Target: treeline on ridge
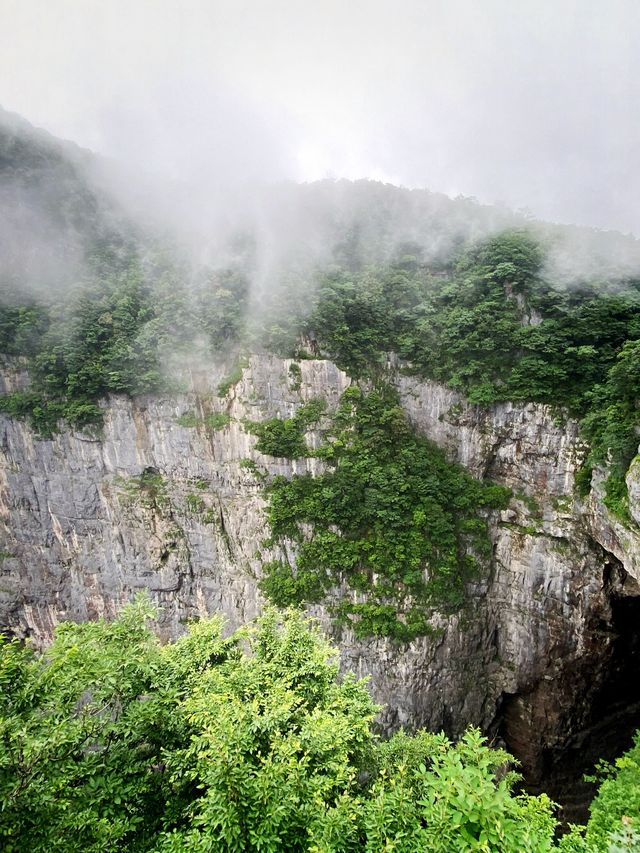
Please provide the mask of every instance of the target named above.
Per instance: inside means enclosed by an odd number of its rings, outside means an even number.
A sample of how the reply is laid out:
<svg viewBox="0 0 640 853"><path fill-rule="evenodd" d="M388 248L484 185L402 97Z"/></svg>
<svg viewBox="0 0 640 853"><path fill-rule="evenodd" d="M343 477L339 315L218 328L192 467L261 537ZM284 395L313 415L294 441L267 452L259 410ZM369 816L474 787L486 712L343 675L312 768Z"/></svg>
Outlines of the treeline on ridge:
<svg viewBox="0 0 640 853"><path fill-rule="evenodd" d="M341 247L332 266L313 271L288 270L274 282L259 310L251 310L252 240L238 242L235 262L221 270L200 270L196 276L161 250L115 252L108 247L96 248L91 277L70 290L59 304L5 302L0 308L0 352L27 358L32 384L28 390L0 398L0 408L16 416L29 416L40 433L51 434L61 419L79 427L100 421L99 399L110 393L142 394L168 388L175 380L165 366L187 360L195 339L213 356L234 349L268 350L285 356L306 357L321 351L356 378L379 375L387 353L396 352L404 369L455 387L480 406L503 400L548 402L579 418L591 451L580 480L586 491L592 465L608 463L607 503L628 522L624 476L637 447L637 400L640 394L640 282L632 280L559 288L543 279L544 247L526 231L507 231L436 265L422 262L418 246L404 245L385 266L367 267Z"/></svg>

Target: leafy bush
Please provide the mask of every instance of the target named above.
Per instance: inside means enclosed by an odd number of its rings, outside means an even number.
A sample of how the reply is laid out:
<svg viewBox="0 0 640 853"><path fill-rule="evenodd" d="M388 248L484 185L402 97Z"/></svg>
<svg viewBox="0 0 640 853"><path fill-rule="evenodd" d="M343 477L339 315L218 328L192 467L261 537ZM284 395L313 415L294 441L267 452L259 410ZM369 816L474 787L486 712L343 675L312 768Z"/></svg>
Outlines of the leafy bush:
<svg viewBox="0 0 640 853"><path fill-rule="evenodd" d="M200 420L196 414L192 411L188 411L177 417L176 422L179 426L186 428L195 428L200 424Z"/></svg>
<svg viewBox="0 0 640 853"><path fill-rule="evenodd" d="M231 422L231 416L226 413L216 412L205 415L204 419L204 423L206 427L213 431L217 431L226 428Z"/></svg>
<svg viewBox="0 0 640 853"><path fill-rule="evenodd" d="M637 732L633 747L621 757L616 760L614 765L603 769L604 776L597 795L590 807L590 818L587 825L586 840L596 847L604 848L610 841L613 834L628 835L634 834L636 847L640 837L640 732Z"/></svg>
<svg viewBox="0 0 640 853"><path fill-rule="evenodd" d="M212 412L207 414L203 417L200 417L190 410L179 416L176 422L181 426L187 428L195 428L203 426L213 431L224 429L231 421L231 416L226 413L220 412Z"/></svg>
<svg viewBox="0 0 640 853"><path fill-rule="evenodd" d="M297 391L301 389L302 376L302 372L299 364L293 362L289 367L288 371L290 383L291 390Z"/></svg>
<svg viewBox="0 0 640 853"><path fill-rule="evenodd" d="M279 458L295 459L309 455L309 450L304 437L305 433L316 424L322 415L326 406L324 401L319 399L310 401L299 408L295 416L287 419L273 418L260 422L244 421L245 428L258 437L256 448L261 453Z"/></svg>
<svg viewBox="0 0 640 853"><path fill-rule="evenodd" d="M290 538L298 544L295 567L279 560L266 565L262 589L276 605L322 600L343 583L366 596L366 604L342 599L335 612L340 620L353 624L358 635L390 636L405 641L430 631L428 616L435 608L451 613L463 606L467 584L478 577L490 558L490 544L484 512L507 505L509 490L475 480L459 466L448 463L443 452L431 443L416 436L407 422L395 392L385 384L365 395L355 384L345 392L322 447L312 453L301 441L301 430L310 414L301 408L300 420L266 422L257 449L275 455L317 455L326 462L328 470L319 476L277 477L267 488L268 503L267 516L274 541ZM286 428L276 433L277 424Z"/></svg>
<svg viewBox="0 0 640 853"><path fill-rule="evenodd" d="M381 743L371 728L377 710L363 681L339 677L336 654L300 614L267 614L254 626L224 638L219 618L193 624L184 638L162 647L143 622L154 614L145 600L140 598L111 623L61 624L52 647L39 655L15 641L0 644L0 840L6 853L108 853L112 851L219 851L223 853L347 853L353 851L413 853L417 850L509 853L551 850L554 822L547 798L513 794L514 775L497 772L510 756L488 748L480 733L470 730L456 746L442 736L422 732L413 737L400 733Z"/></svg>
<svg viewBox="0 0 640 853"><path fill-rule="evenodd" d="M245 357L241 357L230 373L222 380L218 386L217 392L219 397L225 397L231 388L241 381L244 369L248 366L248 359Z"/></svg>

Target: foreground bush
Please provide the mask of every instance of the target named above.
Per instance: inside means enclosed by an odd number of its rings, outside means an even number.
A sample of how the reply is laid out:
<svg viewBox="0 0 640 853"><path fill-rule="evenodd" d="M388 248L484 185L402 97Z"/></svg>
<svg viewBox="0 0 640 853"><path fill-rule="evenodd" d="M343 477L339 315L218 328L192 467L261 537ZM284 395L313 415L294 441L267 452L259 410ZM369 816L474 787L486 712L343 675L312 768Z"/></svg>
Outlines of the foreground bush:
<svg viewBox="0 0 640 853"><path fill-rule="evenodd" d="M371 727L377 711L363 681L339 677L335 653L301 615L269 613L254 626L223 639L219 618L195 623L182 640L162 646L146 624L154 612L142 598L126 608L114 623L63 624L48 651L39 656L15 641L0 646L0 847L7 851L172 851L234 851L334 853L392 851L492 851L507 853L554 850L552 805L547 798L513 794L514 775L501 770L509 758L503 751L489 749L478 732L471 729L457 745L440 735L399 733L386 742L376 738ZM570 849L592 849L576 834ZM606 825L603 838L629 822Z"/></svg>

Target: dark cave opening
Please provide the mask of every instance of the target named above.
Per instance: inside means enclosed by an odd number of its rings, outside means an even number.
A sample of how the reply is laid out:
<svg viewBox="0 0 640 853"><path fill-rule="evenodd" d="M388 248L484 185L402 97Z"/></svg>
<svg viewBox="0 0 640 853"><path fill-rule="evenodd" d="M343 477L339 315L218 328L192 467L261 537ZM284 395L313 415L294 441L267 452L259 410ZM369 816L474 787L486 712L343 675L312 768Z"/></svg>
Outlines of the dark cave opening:
<svg viewBox="0 0 640 853"><path fill-rule="evenodd" d="M548 758L548 776L544 788L551 797L563 807L562 820L568 822L582 822L588 819L588 806L596 791L598 785L584 781L583 776L592 773L599 760L612 761L631 747L634 733L640 726L640 596L626 597L613 595L611 599L611 629L614 636L605 679L592 697L585 727L574 733L560 750L552 751Z"/></svg>
<svg viewBox="0 0 640 853"><path fill-rule="evenodd" d="M559 816L562 823L584 823L588 818L588 807L597 789L597 783L583 781L584 774L592 774L599 760L612 761L631 747L634 733L640 726L640 591L634 582L626 583L627 575L620 566L609 566L605 572L605 586L609 594L609 616L593 628L594 643L582 673L566 672L566 684L543 683L529 694L505 694L499 714L500 723L498 731L508 750L520 760L525 789L532 793L546 792L561 808ZM545 737L543 733L553 712L554 694L559 708L562 704L562 694L576 687L575 703L569 714L558 711L556 737ZM612 583L611 574L617 575Z"/></svg>

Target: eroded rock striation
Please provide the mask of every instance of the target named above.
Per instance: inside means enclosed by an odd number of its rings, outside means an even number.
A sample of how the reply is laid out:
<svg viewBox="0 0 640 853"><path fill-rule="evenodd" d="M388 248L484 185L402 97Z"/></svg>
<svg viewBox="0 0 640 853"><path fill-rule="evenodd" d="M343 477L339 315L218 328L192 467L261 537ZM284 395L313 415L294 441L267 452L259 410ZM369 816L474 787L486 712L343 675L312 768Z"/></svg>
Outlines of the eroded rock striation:
<svg viewBox="0 0 640 853"><path fill-rule="evenodd" d="M345 668L370 677L373 694L384 706L382 725L443 728L455 736L470 722L503 739L521 760L531 783L544 779L570 750L579 751L605 718L623 714L618 731L638 723L633 668L640 654L632 625L640 618L640 529L616 520L602 503L602 479L597 473L591 495L583 501L575 496L574 477L584 452L575 422L561 421L548 406L500 404L485 410L468 404L452 390L398 374L396 381L407 415L416 428L476 475L510 487L514 495L508 509L490 518L493 558L489 575L471 589L468 608L440 622L441 632L403 646L388 640L357 641L346 629L337 636ZM49 440L39 439L25 423L0 417L0 511L1 515L0 624L9 632L45 644L58 621L111 615L139 589L147 589L162 608L159 627L164 636L175 636L192 617L222 610L232 628L256 616L263 604L257 584L262 562L275 556L263 544L266 537L262 473L290 475L320 466L318 459L280 460L260 455L241 421L291 416L303 402L322 396L332 410L351 380L328 360L303 360L292 374L291 361L256 355L223 399L215 393L221 374L194 377L189 394L131 400L117 396L105 402L104 426L99 436L66 431ZM633 465L628 474L632 516L640 522L640 465ZM13 369L5 369L5 388L19 387L27 378ZM329 626L322 607L314 611Z"/></svg>

